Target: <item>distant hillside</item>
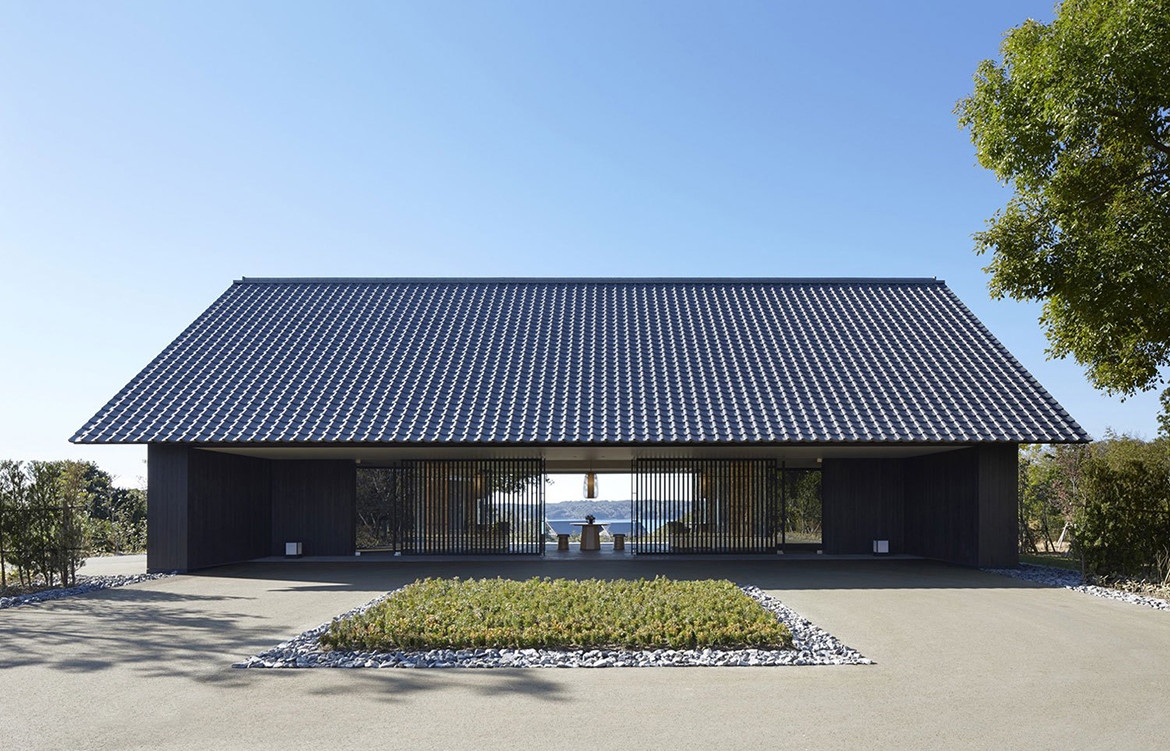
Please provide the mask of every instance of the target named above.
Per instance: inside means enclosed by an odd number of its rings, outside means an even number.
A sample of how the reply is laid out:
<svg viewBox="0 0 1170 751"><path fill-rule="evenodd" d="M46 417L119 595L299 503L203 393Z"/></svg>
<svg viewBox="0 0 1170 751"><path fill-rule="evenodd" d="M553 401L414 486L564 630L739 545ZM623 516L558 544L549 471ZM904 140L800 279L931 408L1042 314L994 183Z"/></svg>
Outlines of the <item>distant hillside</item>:
<svg viewBox="0 0 1170 751"><path fill-rule="evenodd" d="M586 515L590 514L599 519L629 519L631 504L629 500L613 501L599 501L582 500L580 501L566 501L546 504L546 517L550 519L584 519Z"/></svg>

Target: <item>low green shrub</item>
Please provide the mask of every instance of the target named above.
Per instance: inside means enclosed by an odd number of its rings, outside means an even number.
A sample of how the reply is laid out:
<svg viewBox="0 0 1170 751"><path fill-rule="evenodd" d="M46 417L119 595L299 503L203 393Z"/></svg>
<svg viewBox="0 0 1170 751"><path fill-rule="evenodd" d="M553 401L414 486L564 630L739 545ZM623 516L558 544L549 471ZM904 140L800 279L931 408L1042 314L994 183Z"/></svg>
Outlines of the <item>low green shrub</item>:
<svg viewBox="0 0 1170 751"><path fill-rule="evenodd" d="M1159 562L1170 548L1170 457L1165 442L1148 443L1126 438L1116 438L1109 442L1096 445L1083 465L1080 487L1082 502L1075 510L1073 517L1075 531L1074 548L1083 561L1086 573L1093 575L1114 575L1153 578L1166 575L1157 571Z"/></svg>
<svg viewBox="0 0 1170 751"><path fill-rule="evenodd" d="M320 640L324 648L351 650L406 650L486 648L628 648L632 649L747 648L792 648L792 635L785 625L732 583L725 580L677 581L659 577L652 580L575 580L536 578L523 581L500 579L428 579L416 581L360 614L334 622Z"/></svg>

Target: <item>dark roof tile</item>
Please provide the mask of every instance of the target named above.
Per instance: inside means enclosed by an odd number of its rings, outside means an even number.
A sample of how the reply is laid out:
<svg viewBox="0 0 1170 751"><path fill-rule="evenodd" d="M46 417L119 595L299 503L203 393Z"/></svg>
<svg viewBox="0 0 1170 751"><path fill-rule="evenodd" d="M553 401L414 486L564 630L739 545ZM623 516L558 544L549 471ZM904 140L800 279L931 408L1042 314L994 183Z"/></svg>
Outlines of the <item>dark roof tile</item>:
<svg viewBox="0 0 1170 751"><path fill-rule="evenodd" d="M1087 440L1083 430L940 281L926 279L816 280L328 279L237 281L71 439L80 443L202 442L665 443L720 442L1059 442Z"/></svg>

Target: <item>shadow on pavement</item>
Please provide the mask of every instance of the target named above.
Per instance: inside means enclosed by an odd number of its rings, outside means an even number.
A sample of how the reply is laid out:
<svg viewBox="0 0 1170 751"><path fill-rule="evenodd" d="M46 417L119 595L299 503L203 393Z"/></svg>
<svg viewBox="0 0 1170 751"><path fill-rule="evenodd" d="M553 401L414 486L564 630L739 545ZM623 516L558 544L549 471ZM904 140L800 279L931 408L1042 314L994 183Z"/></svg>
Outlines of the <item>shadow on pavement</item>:
<svg viewBox="0 0 1170 751"><path fill-rule="evenodd" d="M258 562L221 567L193 574L220 577L295 582L289 588L303 591L388 590L426 577L498 577L523 580L530 577L631 579L661 576L683 579L722 578L767 589L785 590L880 589L1007 589L1040 586L972 568L921 559L825 560L776 561L764 560L674 560L652 559L594 562L496 561L429 561L422 557L382 563L292 562Z"/></svg>
<svg viewBox="0 0 1170 751"><path fill-rule="evenodd" d="M262 643L271 638L271 628L261 629L264 617L223 608L223 604L254 598L182 594L130 586L0 613L0 623L8 648L0 651L0 671L30 665L73 673L100 671L116 667L129 667L144 675L171 675L205 669L209 661L223 660L220 655L234 643Z"/></svg>
<svg viewBox="0 0 1170 751"><path fill-rule="evenodd" d="M235 662L296 634L267 616L245 610L265 611L264 600L275 591L267 588L257 596L192 594L130 586L39 605L0 611L0 627L4 648L0 650L0 674L27 666L72 675L127 668L141 678L179 677L227 688L248 686L260 681L314 681L323 672L345 675L345 681L327 681L328 687L310 688L309 693L327 694L352 693L394 702L416 692L447 688L460 682L459 671L357 670L333 669L299 670L243 670L230 667ZM475 671L481 678L471 688L487 696L528 695L545 700L558 700L558 687L534 671ZM301 588L292 586L276 591L294 599ZM308 587L312 591L333 587Z"/></svg>
<svg viewBox="0 0 1170 751"><path fill-rule="evenodd" d="M70 675L129 669L138 677L179 677L227 689L294 680L300 691L318 695L354 694L394 703L420 692L455 688L501 699L521 695L549 702L566 700L552 676L540 670L400 669L233 669L231 663L260 652L383 592L424 577L501 577L636 578L662 575L680 579L723 578L777 592L807 590L950 589L1023 589L1036 585L971 569L922 560L689 561L661 559L551 565L540 562L496 561L431 561L413 560L371 564L272 562L241 564L0 612L4 647L0 652L0 673L30 666Z"/></svg>

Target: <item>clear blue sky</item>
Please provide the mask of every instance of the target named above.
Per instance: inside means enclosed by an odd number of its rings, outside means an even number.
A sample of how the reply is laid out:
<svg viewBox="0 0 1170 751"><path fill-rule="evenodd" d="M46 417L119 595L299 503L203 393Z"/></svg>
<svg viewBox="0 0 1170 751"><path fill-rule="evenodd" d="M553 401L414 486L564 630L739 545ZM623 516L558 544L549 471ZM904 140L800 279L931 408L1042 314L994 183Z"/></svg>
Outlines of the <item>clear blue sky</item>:
<svg viewBox="0 0 1170 751"><path fill-rule="evenodd" d="M1002 32L1028 17L1050 20L1051 2L899 3L657 2L326 3L0 2L0 348L0 457L93 459L131 483L142 473L143 448L71 447L66 438L239 276L581 275L600 276L938 276L950 286L1087 429L1098 436L1108 427L1153 436L1157 399L1150 394L1122 402L1092 391L1075 362L1046 362L1036 306L991 301L970 237L1005 199L1006 191L974 163L972 146L951 112L980 59L995 55Z"/></svg>

